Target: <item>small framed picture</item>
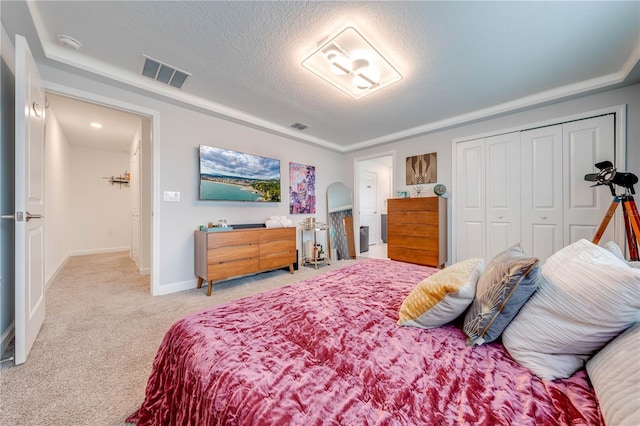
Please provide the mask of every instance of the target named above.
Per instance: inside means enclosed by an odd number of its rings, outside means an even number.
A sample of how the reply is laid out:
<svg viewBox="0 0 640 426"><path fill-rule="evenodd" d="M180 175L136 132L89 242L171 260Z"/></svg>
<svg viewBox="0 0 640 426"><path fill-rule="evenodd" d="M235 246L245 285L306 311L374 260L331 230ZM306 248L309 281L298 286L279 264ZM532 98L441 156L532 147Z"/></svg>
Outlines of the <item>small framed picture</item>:
<svg viewBox="0 0 640 426"><path fill-rule="evenodd" d="M397 198L409 198L409 192L407 191L397 191Z"/></svg>

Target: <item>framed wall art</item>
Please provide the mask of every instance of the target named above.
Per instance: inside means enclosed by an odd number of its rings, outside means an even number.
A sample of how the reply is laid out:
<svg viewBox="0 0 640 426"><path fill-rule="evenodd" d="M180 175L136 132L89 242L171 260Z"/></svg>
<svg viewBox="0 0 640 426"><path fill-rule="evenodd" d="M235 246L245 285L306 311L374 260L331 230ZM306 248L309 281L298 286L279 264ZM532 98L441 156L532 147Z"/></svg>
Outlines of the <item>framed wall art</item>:
<svg viewBox="0 0 640 426"><path fill-rule="evenodd" d="M429 153L406 158L406 185L417 185L437 182L437 153Z"/></svg>
<svg viewBox="0 0 640 426"><path fill-rule="evenodd" d="M311 214L316 213L315 175L315 166L301 164L289 162L289 194L290 214Z"/></svg>

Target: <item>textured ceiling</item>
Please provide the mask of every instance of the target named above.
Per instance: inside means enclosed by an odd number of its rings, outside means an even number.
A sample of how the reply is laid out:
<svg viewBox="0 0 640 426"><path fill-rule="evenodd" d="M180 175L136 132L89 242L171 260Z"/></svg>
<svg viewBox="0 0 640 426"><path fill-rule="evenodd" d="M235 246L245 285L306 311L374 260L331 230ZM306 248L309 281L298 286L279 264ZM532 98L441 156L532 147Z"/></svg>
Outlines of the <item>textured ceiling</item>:
<svg viewBox="0 0 640 426"><path fill-rule="evenodd" d="M226 117L268 130L340 151L346 151L400 139L425 132L621 84L640 82L640 2L585 1L557 2L295 2L205 2L91 1L69 2L31 2L24 8L3 4L2 22L9 33L20 32L19 23L30 13L38 34L39 50L53 62L78 67ZM403 81L363 98L352 99L300 66L302 61L322 40L352 23L375 44L403 74ZM142 53L194 74L180 91L138 75ZM84 45L78 52L57 45L57 33L69 34ZM288 127L297 121L311 126L302 132Z"/></svg>

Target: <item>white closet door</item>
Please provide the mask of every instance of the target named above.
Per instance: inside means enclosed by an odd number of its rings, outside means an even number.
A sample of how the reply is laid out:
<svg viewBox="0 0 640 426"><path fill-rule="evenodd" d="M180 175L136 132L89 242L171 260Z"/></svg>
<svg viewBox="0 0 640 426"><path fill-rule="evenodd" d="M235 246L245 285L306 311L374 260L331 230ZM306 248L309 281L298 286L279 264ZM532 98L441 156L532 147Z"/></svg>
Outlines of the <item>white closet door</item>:
<svg viewBox="0 0 640 426"><path fill-rule="evenodd" d="M608 187L604 186L592 188L592 182L586 182L584 178L585 174L598 172L593 164L604 161L615 163L614 119L613 115L607 115L563 124L563 156L565 160L564 171L564 246L583 238L591 241L613 198ZM614 221L611 221L600 241L604 242L614 240Z"/></svg>
<svg viewBox="0 0 640 426"><path fill-rule="evenodd" d="M486 196L486 259L490 260L498 253L521 241L520 224L520 135L518 131L508 134L485 138Z"/></svg>
<svg viewBox="0 0 640 426"><path fill-rule="evenodd" d="M563 247L563 160L562 125L557 125L521 132L521 162L522 174L521 191L522 246L526 254L538 257L542 262L552 254Z"/></svg>
<svg viewBox="0 0 640 426"><path fill-rule="evenodd" d="M455 214L457 227L456 240L454 246L456 251L454 259L461 260L478 257L485 258L485 174L484 139L479 139L456 144L456 193L457 201Z"/></svg>

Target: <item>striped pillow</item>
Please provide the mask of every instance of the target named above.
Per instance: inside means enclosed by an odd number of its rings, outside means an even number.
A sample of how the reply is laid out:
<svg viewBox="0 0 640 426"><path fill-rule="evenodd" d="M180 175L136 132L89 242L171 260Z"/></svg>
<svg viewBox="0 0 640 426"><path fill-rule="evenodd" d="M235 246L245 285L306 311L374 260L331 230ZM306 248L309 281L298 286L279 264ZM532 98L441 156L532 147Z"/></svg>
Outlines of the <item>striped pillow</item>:
<svg viewBox="0 0 640 426"><path fill-rule="evenodd" d="M543 379L550 380L568 377L584 365L585 361L608 342L640 318L640 270L632 268L607 250L586 240L580 240L560 250L548 258L542 268L545 281L503 333L502 339L505 347L515 360Z"/></svg>
<svg viewBox="0 0 640 426"><path fill-rule="evenodd" d="M462 261L448 267L425 279L415 287L403 302L399 314L398 325L425 328L433 328L443 325L452 321L462 314L472 301L475 293L476 283L484 268L483 259L475 258Z"/></svg>
<svg viewBox="0 0 640 426"><path fill-rule="evenodd" d="M586 369L599 401L603 416L607 425L640 425L640 355L638 351L640 347L640 323L637 323L612 341L586 363Z"/></svg>

